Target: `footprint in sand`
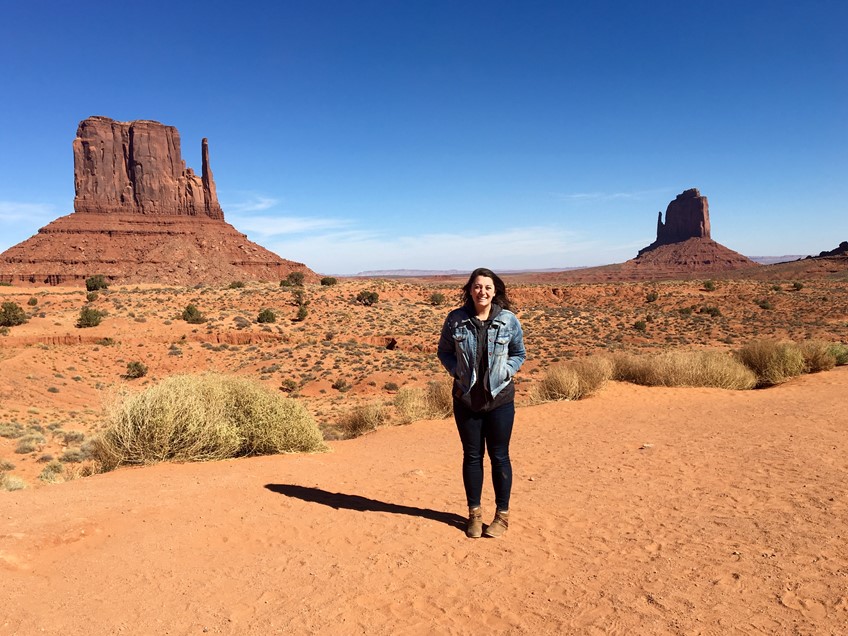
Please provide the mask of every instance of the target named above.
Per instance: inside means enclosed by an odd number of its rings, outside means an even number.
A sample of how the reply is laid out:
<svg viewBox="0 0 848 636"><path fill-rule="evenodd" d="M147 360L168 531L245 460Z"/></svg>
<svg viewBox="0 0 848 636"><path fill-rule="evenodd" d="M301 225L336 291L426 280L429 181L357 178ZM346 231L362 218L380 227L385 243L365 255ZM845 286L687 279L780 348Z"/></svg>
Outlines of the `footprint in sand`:
<svg viewBox="0 0 848 636"><path fill-rule="evenodd" d="M807 618L813 620L819 620L825 618L827 613L825 605L817 600L801 598L794 592L788 591L783 594L780 598L781 604L790 609L798 611Z"/></svg>

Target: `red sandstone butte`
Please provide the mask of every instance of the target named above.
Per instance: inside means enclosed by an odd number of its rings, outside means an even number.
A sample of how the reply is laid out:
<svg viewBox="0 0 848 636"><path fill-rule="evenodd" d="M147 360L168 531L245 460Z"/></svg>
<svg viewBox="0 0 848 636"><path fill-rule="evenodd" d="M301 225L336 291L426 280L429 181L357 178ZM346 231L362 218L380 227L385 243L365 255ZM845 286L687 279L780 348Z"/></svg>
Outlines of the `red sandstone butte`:
<svg viewBox="0 0 848 636"><path fill-rule="evenodd" d="M622 264L622 274L633 274L638 271L659 278L672 276L725 271L757 265L755 262L711 239L710 232L709 204L706 196L702 196L698 189L692 188L681 193L668 204L664 223L660 212L657 225L657 239L650 245L639 251L637 257Z"/></svg>
<svg viewBox="0 0 848 636"><path fill-rule="evenodd" d="M96 115L80 122L73 145L75 197L73 213L49 223L34 236L0 254L0 280L16 284L72 284L98 274L118 283L217 284L241 280L280 280L296 270L305 273L307 280L317 280L317 275L301 263L289 261L252 242L224 220L210 166L208 140L202 139L202 169L200 177L184 164L181 153L178 129L153 121L120 122Z"/></svg>

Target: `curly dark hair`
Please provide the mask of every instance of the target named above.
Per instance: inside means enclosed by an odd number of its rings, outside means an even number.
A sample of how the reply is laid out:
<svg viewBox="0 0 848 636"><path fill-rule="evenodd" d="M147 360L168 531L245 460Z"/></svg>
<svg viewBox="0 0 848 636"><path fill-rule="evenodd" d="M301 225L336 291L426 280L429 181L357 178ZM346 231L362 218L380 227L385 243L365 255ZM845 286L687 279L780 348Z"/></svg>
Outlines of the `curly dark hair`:
<svg viewBox="0 0 848 636"><path fill-rule="evenodd" d="M471 296L471 289L476 278L480 276L491 278L494 284L495 290L495 295L492 301L504 309L512 309L512 304L508 297L505 284L502 279L488 268L477 268L471 273L467 282L462 288L462 302L466 304L473 302Z"/></svg>

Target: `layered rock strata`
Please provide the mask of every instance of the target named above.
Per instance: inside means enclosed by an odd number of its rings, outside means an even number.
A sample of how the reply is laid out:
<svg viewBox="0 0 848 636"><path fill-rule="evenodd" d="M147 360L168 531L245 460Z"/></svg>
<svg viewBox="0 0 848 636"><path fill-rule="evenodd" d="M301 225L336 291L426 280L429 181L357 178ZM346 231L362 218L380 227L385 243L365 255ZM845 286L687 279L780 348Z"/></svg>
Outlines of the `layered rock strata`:
<svg viewBox="0 0 848 636"><path fill-rule="evenodd" d="M74 284L98 273L115 282L135 283L148 282L175 284L216 284L242 280L280 280L293 271L302 271L310 281L318 277L302 263L287 260L254 243L224 220L209 162L208 140L202 140L202 171L199 177L182 161L179 135L176 128L152 121L119 122L103 117L91 117L80 123L73 145L74 157L75 211L41 228L36 235L0 254L0 281L16 284Z"/></svg>

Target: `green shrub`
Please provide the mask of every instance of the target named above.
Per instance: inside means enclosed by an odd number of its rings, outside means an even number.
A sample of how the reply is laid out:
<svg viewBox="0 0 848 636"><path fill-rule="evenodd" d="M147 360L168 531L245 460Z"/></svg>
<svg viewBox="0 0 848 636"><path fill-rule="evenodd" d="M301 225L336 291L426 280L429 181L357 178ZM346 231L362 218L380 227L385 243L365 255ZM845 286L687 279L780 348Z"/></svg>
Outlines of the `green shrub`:
<svg viewBox="0 0 848 636"><path fill-rule="evenodd" d="M338 427L340 428L345 439L350 439L358 437L368 432L375 430L386 421L386 415L384 407L379 403L373 403L354 408L353 410L341 416L338 421Z"/></svg>
<svg viewBox="0 0 848 636"><path fill-rule="evenodd" d="M539 402L562 400L577 400L590 396L596 392L612 377L613 365L610 360L600 357L593 358L585 358L551 366L547 370L541 381L535 386L532 401Z"/></svg>
<svg viewBox="0 0 848 636"><path fill-rule="evenodd" d="M102 319L105 315L105 312L89 307L84 307L80 312L76 325L79 328L88 328L97 326L101 323Z"/></svg>
<svg viewBox="0 0 848 636"><path fill-rule="evenodd" d="M60 483L64 481L63 475L64 471L64 466L59 460L53 460L46 465L39 476L39 480L49 483Z"/></svg>
<svg viewBox="0 0 848 636"><path fill-rule="evenodd" d="M647 328L647 324L645 320L638 320L634 323L633 328L641 332L645 332Z"/></svg>
<svg viewBox="0 0 848 636"><path fill-rule="evenodd" d="M699 310L699 314L705 314L715 318L722 316L722 313L718 307L714 306L702 306Z"/></svg>
<svg viewBox="0 0 848 636"><path fill-rule="evenodd" d="M93 302L100 296L95 292L89 292L86 294L86 298L87 302Z"/></svg>
<svg viewBox="0 0 848 636"><path fill-rule="evenodd" d="M440 292L434 292L430 295L429 300L430 304L436 306L440 306L446 303L446 295Z"/></svg>
<svg viewBox="0 0 848 636"><path fill-rule="evenodd" d="M191 324L200 324L206 322L206 319L194 304L188 304L182 313L181 318L185 321Z"/></svg>
<svg viewBox="0 0 848 636"><path fill-rule="evenodd" d="M22 307L14 302L9 301L3 303L0 307L0 326L4 326L9 327L24 324L27 320L26 315Z"/></svg>
<svg viewBox="0 0 848 636"><path fill-rule="evenodd" d="M775 385L786 381L805 372L806 366L803 354L798 346L790 341L763 340L752 341L742 348L738 354L740 360L757 375L757 385L762 387Z"/></svg>
<svg viewBox="0 0 848 636"><path fill-rule="evenodd" d="M276 322L276 315L274 311L268 308L265 308L260 311L257 318L257 323L272 323Z"/></svg>
<svg viewBox="0 0 848 636"><path fill-rule="evenodd" d="M298 287L303 285L305 277L305 274L302 272L296 271L288 274L287 278L280 282L280 286L291 286Z"/></svg>
<svg viewBox="0 0 848 636"><path fill-rule="evenodd" d="M711 291L709 292L715 291L716 287L716 283L712 280L708 280L704 282L703 287L706 291Z"/></svg>
<svg viewBox="0 0 848 636"><path fill-rule="evenodd" d="M46 442L44 436L38 433L31 433L19 438L19 439L14 452L18 454L28 454L42 449Z"/></svg>
<svg viewBox="0 0 848 636"><path fill-rule="evenodd" d="M673 351L654 355L642 355L618 354L613 357L613 379L648 386L691 387L711 387L735 390L745 390L753 388L757 381L755 374L731 355L713 351Z"/></svg>
<svg viewBox="0 0 848 636"><path fill-rule="evenodd" d="M383 389L387 391L391 391L393 392L398 390L399 389L399 385L397 383L393 382L388 382L384 384Z"/></svg>
<svg viewBox="0 0 848 636"><path fill-rule="evenodd" d="M337 284L337 279L333 277L325 277L321 278L320 283L323 286L332 286Z"/></svg>
<svg viewBox="0 0 848 636"><path fill-rule="evenodd" d="M833 355L837 366L842 366L848 364L848 346L841 343L835 343L830 346L831 352Z"/></svg>
<svg viewBox="0 0 848 636"><path fill-rule="evenodd" d="M804 288L804 284L800 282L796 281L797 282L794 282L792 286L794 291L799 291Z"/></svg>
<svg viewBox="0 0 848 636"><path fill-rule="evenodd" d="M298 384L294 379L288 378L281 382L280 390L286 393L292 393L298 390Z"/></svg>
<svg viewBox="0 0 848 636"><path fill-rule="evenodd" d="M308 411L299 403L269 390L261 384L242 377L211 374L171 376L138 394L129 395L111 407L105 432L94 440L91 452L107 471L124 464L147 464L165 461L201 461L222 459L231 457L289 452L317 452L325 449L320 431Z"/></svg>
<svg viewBox="0 0 848 636"><path fill-rule="evenodd" d="M365 306L371 306L378 302L379 296L377 292L363 290L358 293L356 297L356 302Z"/></svg>
<svg viewBox="0 0 848 636"><path fill-rule="evenodd" d="M86 279L85 283L87 291L91 292L103 289L103 290L108 289L108 284L103 275L96 275Z"/></svg>
<svg viewBox="0 0 848 636"><path fill-rule="evenodd" d="M237 289L244 288L246 284L242 281L232 281L228 286L229 289Z"/></svg>
<svg viewBox="0 0 848 636"><path fill-rule="evenodd" d="M762 299L758 299L754 301L761 309L766 310L771 310L775 308L769 299L764 298Z"/></svg>
<svg viewBox="0 0 848 636"><path fill-rule="evenodd" d="M143 377L148 373L148 367L140 361L132 361L127 364L127 369L124 378L129 379L135 379Z"/></svg>
<svg viewBox="0 0 848 636"><path fill-rule="evenodd" d="M304 304L299 306L296 318L297 321L302 321L306 319L308 312L307 306Z"/></svg>
<svg viewBox="0 0 848 636"><path fill-rule="evenodd" d="M646 303L652 303L658 300L659 296L658 292L656 291L650 291L646 296Z"/></svg>
<svg viewBox="0 0 848 636"><path fill-rule="evenodd" d="M35 297L30 297L26 303L30 306L36 306L38 303L38 299Z"/></svg>

